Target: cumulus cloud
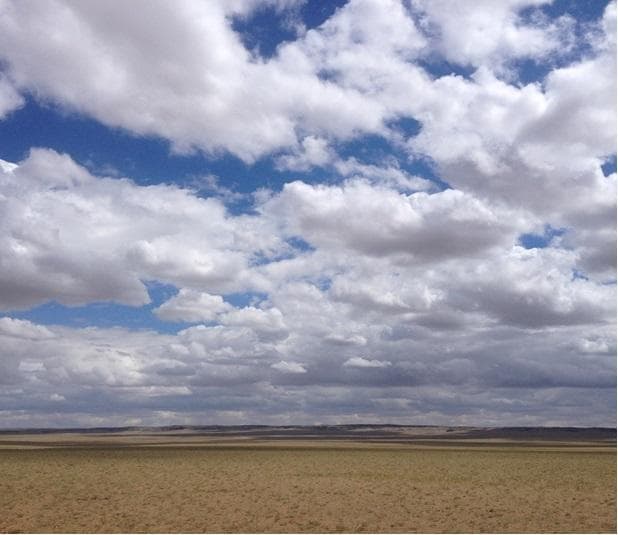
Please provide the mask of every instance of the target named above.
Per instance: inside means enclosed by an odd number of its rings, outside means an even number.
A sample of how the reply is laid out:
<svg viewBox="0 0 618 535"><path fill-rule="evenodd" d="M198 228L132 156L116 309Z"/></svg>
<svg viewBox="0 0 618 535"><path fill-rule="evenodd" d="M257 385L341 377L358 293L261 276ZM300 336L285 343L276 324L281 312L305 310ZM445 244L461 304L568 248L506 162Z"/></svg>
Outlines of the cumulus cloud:
<svg viewBox="0 0 618 535"><path fill-rule="evenodd" d="M574 38L571 34L574 22L571 17L565 16L552 20L542 15L540 11L533 12L534 16L525 18L521 15L523 10L537 8L551 1L545 0L468 1L453 3L446 0L413 0L412 5L419 11L421 24L431 40L431 48L434 53L438 52L451 62L476 66L486 65L501 66L505 62L520 58L531 58L537 61L542 60L551 54L565 54L573 44Z"/></svg>
<svg viewBox="0 0 618 535"><path fill-rule="evenodd" d="M121 127L140 135L156 135L169 139L175 151L184 152L198 149L213 153L225 149L248 161L281 147L296 147L298 125L313 132L345 137L357 130L374 131L381 129L383 110L359 91L323 80L317 75L319 56L337 37L342 48L361 35L371 49L378 45L371 27L378 21L391 36L389 47L406 46L406 41L414 32L414 26L397 1L389 5L372 2L357 3L342 10L327 28L307 31L308 47L289 46L272 62L255 61L232 29L231 17L239 11L230 3L188 1L174 6L161 2L112 8L103 3L57 2L52 0L40 5L4 2L0 22L0 53L16 86L41 98L89 115L110 126ZM409 23L394 31L393 10ZM57 27L63 27L63 39L54 38ZM365 45L356 47L361 54Z"/></svg>
<svg viewBox="0 0 618 535"><path fill-rule="evenodd" d="M54 405L74 412L100 410L89 402L94 387L102 407L143 414L175 406L181 413L187 402L213 410L228 422L227 409L254 419L254 404L269 398L270 410L296 414L279 387L303 389L294 400L298 407L306 406L312 394L325 387L337 389L344 398L365 384L384 389L372 403L347 405L368 415L388 408L393 418L405 417L387 401L397 388L427 388L424 400L439 395L441 384L484 384L499 397L501 388L563 389L558 405L582 388L613 388L614 361L609 359L615 303L613 287L572 275L580 252L561 248L559 241L551 248L526 250L517 245L518 234L530 224L526 216L496 216L496 208L459 191L407 194L363 181L352 181L340 187L294 183L263 201L255 215L229 215L217 200L198 198L190 191L171 186L138 186L128 180L94 176L66 156L39 149L18 165L4 163L1 192L7 209L3 211L2 236L10 246L2 259L4 288L35 288L33 292L2 292L5 309L53 299L70 304L103 299L138 305L148 299L130 301L131 291L120 292L108 282L92 287L83 260L85 250L111 271L105 275L144 292L142 280L154 278L179 285L180 291L154 311L162 320L206 323L169 335L123 330L52 328L8 317L0 319L4 405L17 409L26 398L33 411L43 410L54 395ZM236 308L223 299L224 292L243 288L268 294L260 304ZM227 261L215 281L199 255L216 267L219 258L240 258L238 270L232 272ZM286 240L290 231L314 245L314 249L292 252ZM456 404L434 402L434 418L448 418ZM135 257L136 245L149 244L150 257ZM336 397L324 409L325 419L342 401ZM247 388L253 391L253 402L245 404ZM125 392L119 399L112 391L120 386ZM440 253L438 243L454 244ZM358 357L359 346L372 358ZM226 389L225 402L220 401L221 387ZM437 235L431 222L441 221ZM412 399L398 409L410 409ZM468 247L456 246L462 238ZM251 261L260 253L262 262Z"/></svg>
<svg viewBox="0 0 618 535"><path fill-rule="evenodd" d="M436 185L432 182L419 176L411 175L400 168L396 160L385 165L366 164L359 162L356 158L352 157L345 160L336 160L333 165L337 172L344 177L355 179L367 180L372 183L384 185L390 188L411 192L414 191L428 191L436 189Z"/></svg>
<svg viewBox="0 0 618 535"><path fill-rule="evenodd" d="M545 3L532 0L459 3L415 1L407 8L399 1L351 0L323 24L278 47L276 55L268 60L255 59L232 28L233 16L247 16L258 4L186 1L174 6L161 2L113 9L103 3L58 2L50 0L34 8L27 2L5 2L0 20L0 53L14 86L41 99L89 115L110 126L120 127L139 135L156 135L169 140L176 151L202 150L213 154L224 149L249 162L267 153L283 149L289 151L278 159L281 168L300 170L333 162L328 140L345 140L365 132L393 137L389 121L403 117L419 119L432 140L448 133L441 144L473 157L482 168L493 169L491 153L480 146L479 132L499 143L515 134L532 114L534 120L554 98L550 82L545 100L540 89L495 84L486 72L500 76L502 64L514 59L533 58L540 61L547 56L564 52L572 46L569 17L550 20L539 13L525 21L520 13ZM433 79L417 61L431 59L431 53L449 61L472 65L480 70L475 81ZM610 44L613 3L608 10L595 41L599 54L610 57L607 68L595 64L595 81L610 67L613 50ZM480 128L478 133L452 127L447 118L461 126L466 108L471 116L499 122L495 128ZM480 113L473 101L493 104ZM558 129L565 135L575 135L582 129ZM436 114L443 129L433 135ZM63 39L54 38L57 27L63 27ZM590 97L591 106L605 101ZM573 114L558 114L565 120Z"/></svg>
<svg viewBox="0 0 618 535"><path fill-rule="evenodd" d="M264 209L284 220L287 233L300 235L312 244L327 248L346 247L373 256L381 256L398 253L412 256L419 261L434 260L448 257L473 255L506 241L512 241L514 235L523 231L531 223L516 213L487 205L475 198L460 191L448 190L430 195L423 192L405 195L389 189L372 186L362 181L353 181L341 187L312 186L299 182L287 184L281 194L270 201Z"/></svg>
<svg viewBox="0 0 618 535"><path fill-rule="evenodd" d="M306 136L302 141L299 147L294 153L285 155L278 158L277 163L278 168L299 171L305 171L317 166L323 166L329 163L334 159L334 152L329 148L327 140L311 136Z"/></svg>
<svg viewBox="0 0 618 535"><path fill-rule="evenodd" d="M136 306L150 301L142 280L158 280L207 292L234 291L243 287L241 274L251 262L252 255L277 250L279 246L277 237L258 228L266 222L247 215L230 219L219 200L198 198L188 190L162 185L141 188L129 180L95 177L68 157L50 150L36 149L18 166L3 172L0 186L2 210L0 217L2 248L0 287L0 306L3 310L25 308L53 299L65 304L76 305L96 301L113 301ZM170 316L175 314L170 310L197 296L184 293L159 313Z"/></svg>
<svg viewBox="0 0 618 535"><path fill-rule="evenodd" d="M28 98L77 112L131 133L167 139L175 152L204 151L214 158L226 150L249 163L269 154L276 169L301 174L320 166L326 180L294 180L277 189L240 196L227 187L226 177L197 179L191 190L173 184L141 186L129 178L107 177L87 170L67 154L36 147L21 162L0 161L0 365L0 415L6 424L203 422L204 414L219 422L307 423L380 419L395 422L504 425L565 424L607 425L615 422L615 313L616 175L602 166L616 152L615 2L581 36L570 17L552 18L542 14L542 0L466 3L353 0L334 12L319 28L300 29L296 39L279 45L271 59L245 48L233 27L234 18L249 19L262 2L151 2L111 7L103 2L0 2L0 118L20 108ZM102 303L141 307L149 303L148 281L171 284L179 291L152 311L160 320L193 324L173 334L117 328L40 325L17 313L51 301L68 306ZM522 234L543 234L546 228L561 229L546 247L524 248ZM533 61L543 74L530 84L517 79L520 61ZM348 142L387 145L388 155L371 157ZM298 2L268 2L276 12L299 10ZM438 75L432 64L458 64L457 73ZM243 201L243 209L232 213L223 201ZM569 55L583 38L586 53ZM413 119L414 129L401 128L400 119Z"/></svg>
<svg viewBox="0 0 618 535"><path fill-rule="evenodd" d="M266 310L253 307L247 307L240 309L231 311L222 316L221 321L223 325L249 327L261 337L266 338L278 339L287 337L288 333L281 311L276 308L271 308Z"/></svg>
<svg viewBox="0 0 618 535"><path fill-rule="evenodd" d="M14 319L9 317L2 317L0 320L0 331L3 335L18 338L37 340L51 338L54 336L50 330L43 326L37 325L25 320Z"/></svg>
<svg viewBox="0 0 618 535"><path fill-rule="evenodd" d="M200 322L213 321L219 315L229 310L233 307L225 302L221 296L200 292L186 288L182 288L177 295L170 299L154 310L154 313L160 318L167 321L177 321Z"/></svg>
<svg viewBox="0 0 618 535"><path fill-rule="evenodd" d="M193 328L174 335L116 329L49 327L54 336L43 340L28 338L19 340L0 332L1 376L0 397L6 422L36 422L37 415L50 417L48 424L86 423L84 414L103 424L127 422L131 418L140 423L161 423L160 410L187 423L202 423L205 410L214 421L229 423L253 421L273 422L354 421L356 415L402 422L500 424L500 417L519 424L588 422L607 425L610 421L608 406L615 387L615 359L598 347L585 349L586 358L570 340L592 340L590 326L545 329L542 336L519 329L485 329L455 331L448 334L419 329L405 337L392 335L375 338L367 328L371 358L348 356L336 363L330 349L314 339L311 347L297 339L294 347L262 345L246 329ZM611 327L596 329L598 339L612 343Z"/></svg>

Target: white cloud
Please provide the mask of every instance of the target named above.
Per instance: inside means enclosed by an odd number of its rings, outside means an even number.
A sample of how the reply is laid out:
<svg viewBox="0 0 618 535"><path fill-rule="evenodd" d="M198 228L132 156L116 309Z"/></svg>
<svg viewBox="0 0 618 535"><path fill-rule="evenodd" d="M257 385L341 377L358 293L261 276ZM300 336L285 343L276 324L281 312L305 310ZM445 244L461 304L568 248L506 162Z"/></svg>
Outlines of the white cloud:
<svg viewBox="0 0 618 535"><path fill-rule="evenodd" d="M25 102L23 98L10 82L8 81L6 77L0 73L0 121L12 112L20 108Z"/></svg>
<svg viewBox="0 0 618 535"><path fill-rule="evenodd" d="M138 306L150 301L142 280L154 279L207 292L235 291L246 285L241 282L254 254L268 253L281 247L278 238L261 226L268 222L250 216L228 217L225 208L218 200L198 198L189 191L166 185L140 187L128 180L95 177L68 157L49 150L37 149L18 167L3 174L0 189L2 209L0 217L2 249L0 285L0 309L25 308L53 299L65 304L76 305L96 301L113 301Z"/></svg>
<svg viewBox="0 0 618 535"><path fill-rule="evenodd" d="M613 394L612 385L615 375L615 360L592 348L583 355L573 340L612 340L612 327L597 328L570 326L545 330L542 335L519 329L482 329L445 332L417 329L410 338L392 335L375 338L368 328L370 358L349 354L333 360L332 346L308 345L299 337L292 346L255 346L256 340L241 329L193 328L174 336L120 329L78 329L50 327L54 337L41 341L30 339L18 340L0 333L0 394L5 422L20 421L35 425L37 415L47 415L57 422L50 412L62 411L64 425L79 424L84 413L103 424L121 425L136 416L155 424L160 423L159 411L167 411L189 423L200 423L205 410L219 423L232 423L231 412L240 424L276 418L298 423L321 419L350 421L354 414L379 419L424 423L449 422L478 423L478 411L522 424L528 414L535 413L534 422L594 422L609 425L612 413L607 401ZM352 368L361 366L372 373L352 374ZM17 416L22 406L27 406L29 416Z"/></svg>
<svg viewBox="0 0 618 535"><path fill-rule="evenodd" d="M11 162L6 161L0 159L0 170L4 173L10 173L18 167L18 165Z"/></svg>
<svg viewBox="0 0 618 535"><path fill-rule="evenodd" d="M266 399L271 412L290 410L290 400L276 390L287 384L298 390L294 403L320 411L310 400L313 392L327 385L356 400L360 382L381 389L378 401L346 401L358 414L384 410L388 396L403 397L399 388L424 386L427 401L446 384L456 385L460 393L473 384L483 384L496 395L482 402L492 405L501 388L524 388L532 381L537 389L565 388L564 400L578 388L611 388L614 363L602 351L612 336L615 301L614 287L572 276L582 251L562 248L562 237L550 248L525 250L517 245L519 232L535 229L539 223L524 209L517 210L458 191L405 193L355 178L340 186L312 186L297 181L258 201L256 215L229 215L221 203L172 186L139 186L126 179L96 177L64 155L37 149L20 165L4 164L0 191L4 204L0 228L4 247L2 279L4 307L26 307L52 299L69 304L106 300L138 305L146 300L131 300L135 287L145 294L142 280L157 279L177 285L181 291L154 311L162 320L208 322L171 335L115 329L76 329L40 326L12 318L0 318L4 406L17 408L25 396L43 409L53 394L61 395L74 411L98 410L89 401L93 387L101 398L122 410L145 411L192 405L256 415L254 408ZM260 304L235 309L221 298L225 291L253 291L266 293ZM284 240L293 234L313 245L315 250L295 250ZM103 285L83 256L92 256L105 274ZM456 405L436 400L437 411L445 418ZM373 374L351 374L353 366L373 367ZM583 214L585 228L593 228L593 217ZM125 394L116 400L114 390L121 386ZM333 399L330 411L344 400ZM605 218L596 223L606 229Z"/></svg>
<svg viewBox="0 0 618 535"><path fill-rule="evenodd" d="M8 336L32 340L44 340L49 338L53 338L54 334L50 330L43 326L37 325L29 321L25 320L14 319L9 317L0 317L0 334Z"/></svg>
<svg viewBox="0 0 618 535"><path fill-rule="evenodd" d="M517 87L500 80L486 66L477 70L470 81L453 75L440 78L433 84L433 94L418 115L424 126L419 135L408 142L411 151L430 156L438 165L442 178L454 187L473 194L506 202L511 206L520 206L544 218L555 227L567 226L582 208L581 198L587 198L592 211L602 210L615 201L615 179L604 178L600 167L607 155L615 153L616 125L615 99L616 89L615 48L601 48L599 55L549 72L542 85L534 84ZM608 18L613 8L611 3L606 12Z"/></svg>
<svg viewBox="0 0 618 535"><path fill-rule="evenodd" d="M334 157L333 152L328 146L328 142L324 139L318 138L314 136L306 136L303 140L295 153L282 156L277 159L277 168L299 171L304 171L316 166L324 166L332 161Z"/></svg>
<svg viewBox="0 0 618 535"><path fill-rule="evenodd" d="M349 335L334 333L329 335L324 338L325 341L335 345L352 345L363 346L367 344L367 339L363 336L359 334L353 334Z"/></svg>
<svg viewBox="0 0 618 535"><path fill-rule="evenodd" d="M584 353L591 353L608 354L611 352L615 352L615 348L612 348L612 341L605 339L601 338L597 339L590 339L586 338L579 341L579 349Z"/></svg>
<svg viewBox="0 0 618 535"><path fill-rule="evenodd" d="M602 20L588 26L589 55L553 69L538 83L519 84L514 70L517 59L542 60L544 68L572 44L571 21L546 19L536 10L524 20L517 13L540 2L519 1L458 3L355 0L347 4L322 25L282 45L268 61L245 49L230 25L234 16L249 17L257 3L197 2L109 5L103 2L0 2L0 57L7 72L0 78L0 117L23 104L17 90L137 134L164 137L178 151L230 152L249 162L271 152L282 170L308 171L317 165L332 173L328 185L295 181L278 190L255 193L251 213L234 215L222 203L240 198L215 178L198 179L192 190L170 185L139 186L128 178L96 176L64 154L37 148L21 163L0 162L0 310L25 310L52 300L71 306L105 301L140 307L149 301L145 280L176 285L178 293L153 311L161 320L200 323L174 334L116 329L45 326L12 317L0 317L0 404L3 422L22 422L36 414L65 411L71 421L125 422L198 421L207 413L226 422L317 419L383 418L392 421L477 423L478 415L500 424L559 422L593 424L614 422L615 358L615 281L616 175L604 176L601 166L615 150L615 3L609 5ZM336 153L347 142L369 133L383 136L394 152L382 158ZM563 231L548 247L527 250L518 245L521 233L542 233L547 225ZM470 77L429 75L423 64L452 61L475 68ZM445 190L409 171L419 158L451 187ZM418 136L397 128L398 118L419 120ZM251 304L239 309L225 300L230 293L245 294ZM272 4L278 10L299 8L285 2Z"/></svg>
<svg viewBox="0 0 618 535"><path fill-rule="evenodd" d="M403 254L412 256L417 262L432 261L458 256L473 256L496 246L513 242L514 236L526 229L530 222L520 215L495 205L491 207L478 199L456 190L449 190L429 195L422 192L406 195L381 187L375 187L362 181L352 181L341 187L319 185L313 186L300 182L286 184L281 194L270 201L263 207L264 213L273 214L284 223L285 231L291 235L300 235L310 243L328 249L338 249L344 247L372 256Z"/></svg>
<svg viewBox="0 0 618 535"><path fill-rule="evenodd" d="M272 368L282 372L296 374L303 374L307 371L300 363L292 362L281 361L271 365Z"/></svg>
<svg viewBox="0 0 618 535"><path fill-rule="evenodd" d="M5 0L0 25L0 51L13 85L40 98L89 115L107 125L121 127L139 135L156 135L169 140L176 151L203 150L212 154L225 149L249 162L267 153L286 148L290 153L279 156L280 167L303 170L312 165L327 165L334 159L326 144L333 139L348 139L364 132L393 136L386 122L402 117L421 118L424 130L435 128L434 114L444 119L449 113L459 125L464 108L474 117L497 119L501 124L491 131L492 136L503 129L508 139L543 101L531 88L499 87L483 74L467 87L441 78L435 81L415 61L436 53L446 60L469 64L500 74L508 61L519 58L542 59L568 50L572 43L568 17L551 21L538 14L524 22L517 13L544 2L524 0L457 3L457 7L443 1L413 2L409 9L397 1L351 0L321 26L305 33L295 41L282 44L270 60L255 58L245 49L230 23L234 15L247 15L257 4L188 1L172 6L163 1L113 8L104 3L56 2L10 2ZM471 156L481 165L493 169L491 152L479 146L478 133L453 128L446 122L443 129L450 134L443 143ZM613 57L610 35L605 39L596 39L598 53ZM478 84L483 104L497 100L483 112L472 101ZM609 31L614 6L610 4L602 27ZM56 28L63 28L62 39L56 39ZM592 105L599 105L599 99L591 98ZM294 8L286 3L277 9Z"/></svg>
<svg viewBox="0 0 618 535"><path fill-rule="evenodd" d="M164 303L153 311L159 318L168 321L177 321L200 322L212 321L216 319L218 315L230 310L232 306L225 302L221 296L200 292L186 288L182 288L177 295Z"/></svg>
<svg viewBox="0 0 618 535"><path fill-rule="evenodd" d="M139 135L156 135L170 140L175 151L184 152L197 148L209 152L227 150L248 161L282 147L296 147L296 130L299 125L317 135L323 133L345 138L356 131L375 131L381 129L383 110L359 90L320 80L314 60L308 53L319 56L338 34L341 48L362 34L367 41L357 47L358 53L381 46L371 26L380 20L390 35L388 47L404 46L413 31L413 23L394 25L393 11L403 14L401 6L371 2L357 3L340 11L325 30L327 44L321 30L311 30L305 37L312 42L307 48L289 45L271 62L255 61L232 30L230 17L237 9L227 3L187 1L175 6L161 2L112 7L104 3L57 2L50 0L42 4L4 2L0 28L0 54L16 86L39 97L91 116L107 125L124 128ZM63 28L62 39L56 39L56 28ZM366 15L372 15L371 24L363 22Z"/></svg>
<svg viewBox="0 0 618 535"><path fill-rule="evenodd" d="M392 365L392 363L388 361L384 361L376 360L366 359L362 357L352 357L344 362L343 366L349 367L366 368L384 368L388 367Z"/></svg>
<svg viewBox="0 0 618 535"><path fill-rule="evenodd" d="M410 192L417 191L428 191L436 189L435 185L431 181L418 176L413 176L398 167L396 160L389 165L380 166L371 164L363 164L353 157L343 160L338 160L334 162L334 166L338 173L345 177L364 180L391 188Z"/></svg>
<svg viewBox="0 0 618 535"><path fill-rule="evenodd" d="M571 267L576 263L573 252L553 249L538 249L526 250L516 247L505 255L488 262L483 262L466 274L466 278L455 292L466 308L471 308L475 304L497 318L500 322L533 328L545 325L580 323L584 324L608 321L615 313L615 298L604 287L581 279L574 278Z"/></svg>
<svg viewBox="0 0 618 535"><path fill-rule="evenodd" d="M281 311L276 308L271 308L266 310L253 307L247 307L240 309L236 309L226 313L221 318L222 325L252 328L261 338L271 339L275 339L287 338L288 332Z"/></svg>
<svg viewBox="0 0 618 535"><path fill-rule="evenodd" d="M521 11L550 3L550 0L504 0L497 2L490 0L466 0L454 3L444 0L413 0L412 4L421 14L421 25L429 35L432 52L442 54L448 61L476 66L489 65L500 67L502 62L520 58L544 59L550 54L564 53L573 45L571 35L573 20L568 16L549 21L537 11L532 19L527 21L520 16Z"/></svg>

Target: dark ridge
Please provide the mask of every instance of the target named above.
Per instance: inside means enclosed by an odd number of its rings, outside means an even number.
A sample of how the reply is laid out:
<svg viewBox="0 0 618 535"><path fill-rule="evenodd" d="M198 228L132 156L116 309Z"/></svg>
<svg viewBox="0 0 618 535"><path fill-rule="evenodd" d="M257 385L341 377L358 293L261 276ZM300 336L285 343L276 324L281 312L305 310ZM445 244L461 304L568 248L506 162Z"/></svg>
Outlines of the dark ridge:
<svg viewBox="0 0 618 535"><path fill-rule="evenodd" d="M416 425L411 426L388 424L348 424L342 425L298 426L238 425L229 426L221 425L199 426L174 425L153 427L145 426L74 428L0 429L0 436L9 434L36 435L66 433L96 435L110 434L161 435L168 437L201 436L216 438L224 438L245 437L259 439L327 438L331 439L415 441L439 439L460 440L499 439L517 441L616 441L616 428L596 427L585 428L575 427L467 427Z"/></svg>

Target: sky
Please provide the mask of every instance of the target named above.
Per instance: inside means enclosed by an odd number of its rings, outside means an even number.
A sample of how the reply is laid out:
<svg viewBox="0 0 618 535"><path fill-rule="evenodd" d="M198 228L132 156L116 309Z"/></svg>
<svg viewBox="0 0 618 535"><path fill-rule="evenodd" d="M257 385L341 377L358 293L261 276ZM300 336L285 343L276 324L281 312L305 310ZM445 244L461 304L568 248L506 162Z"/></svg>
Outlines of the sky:
<svg viewBox="0 0 618 535"><path fill-rule="evenodd" d="M206 1L0 0L0 428L195 424L301 424L372 423L507 426L535 425L616 426L616 3L603 0L212 0Z"/></svg>

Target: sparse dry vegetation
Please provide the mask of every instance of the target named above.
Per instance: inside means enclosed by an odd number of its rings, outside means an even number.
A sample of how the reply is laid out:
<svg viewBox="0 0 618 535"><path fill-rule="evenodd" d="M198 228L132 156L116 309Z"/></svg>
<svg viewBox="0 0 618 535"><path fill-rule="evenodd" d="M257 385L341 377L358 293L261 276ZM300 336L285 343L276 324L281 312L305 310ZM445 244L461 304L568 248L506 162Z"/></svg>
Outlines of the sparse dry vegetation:
<svg viewBox="0 0 618 535"><path fill-rule="evenodd" d="M483 446L429 446L340 443L311 441L265 442L258 443L144 447L86 447L0 450L0 530L4 532L437 532L616 532L616 459L614 447L539 447L508 444Z"/></svg>

